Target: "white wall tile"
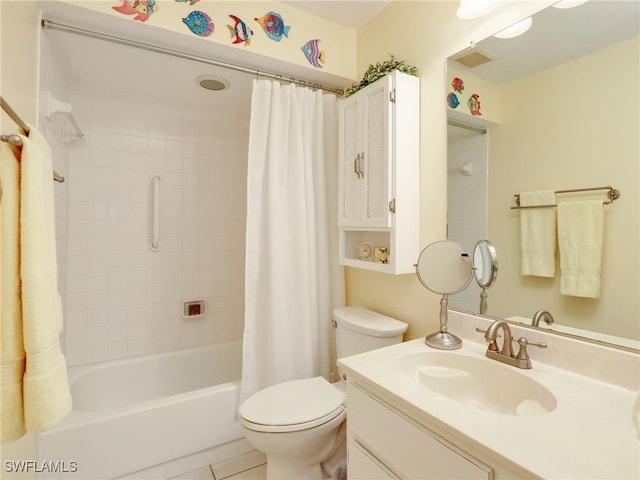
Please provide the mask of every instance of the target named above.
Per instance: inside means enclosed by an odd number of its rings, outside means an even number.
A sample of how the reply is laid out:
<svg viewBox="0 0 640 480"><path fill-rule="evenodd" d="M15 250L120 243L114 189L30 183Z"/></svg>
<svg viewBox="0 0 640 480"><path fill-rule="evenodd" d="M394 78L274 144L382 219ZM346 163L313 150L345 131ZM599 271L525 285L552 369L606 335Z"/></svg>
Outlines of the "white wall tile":
<svg viewBox="0 0 640 480"><path fill-rule="evenodd" d="M244 234L246 209L246 128L231 134L224 129L224 138L217 140L210 136L216 125L225 121L209 113L185 110L179 103L132 97L126 92L106 92L98 98L93 91L78 86L72 100L85 119L87 136L83 143L74 143L69 153L69 164L73 166L68 181L68 207L57 213L57 223L65 222L68 233L65 279L69 286L65 296L66 328L75 333L65 336L68 364L74 365L241 338L242 333L231 318L241 316L243 292ZM151 174L161 174L161 250L155 254L149 251ZM211 313L201 322L181 319L182 299L206 298ZM186 124L200 125L196 131L184 129Z"/></svg>

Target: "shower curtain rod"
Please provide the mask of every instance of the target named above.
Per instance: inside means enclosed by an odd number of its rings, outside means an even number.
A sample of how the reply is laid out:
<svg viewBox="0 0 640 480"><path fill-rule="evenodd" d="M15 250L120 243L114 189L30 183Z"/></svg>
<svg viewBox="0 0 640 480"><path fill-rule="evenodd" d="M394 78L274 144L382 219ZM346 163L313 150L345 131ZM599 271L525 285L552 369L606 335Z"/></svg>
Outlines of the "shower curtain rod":
<svg viewBox="0 0 640 480"><path fill-rule="evenodd" d="M47 19L43 19L41 23L44 29L52 29L114 43L172 56L232 70L282 81L330 92L340 96L344 93L343 89L325 86L316 83L293 78L289 78L282 75L261 71L256 69L228 63L178 51L109 35L91 31L72 26L57 23Z"/></svg>

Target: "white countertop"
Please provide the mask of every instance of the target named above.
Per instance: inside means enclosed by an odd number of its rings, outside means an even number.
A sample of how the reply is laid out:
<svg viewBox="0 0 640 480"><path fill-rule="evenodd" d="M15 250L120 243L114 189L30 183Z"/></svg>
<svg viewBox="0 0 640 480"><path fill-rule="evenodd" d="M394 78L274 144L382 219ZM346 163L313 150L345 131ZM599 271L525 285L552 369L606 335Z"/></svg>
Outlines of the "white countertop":
<svg viewBox="0 0 640 480"><path fill-rule="evenodd" d="M550 390L557 398L557 407L550 413L532 416L517 416L494 413L452 400L421 385L401 370L401 358L416 352L434 351L420 339L342 359L340 363L353 378L365 380L384 392L386 400L400 399L396 406L401 408L404 401L424 413L423 419L445 425L448 433L456 438L467 439L473 444L480 444L498 457L512 462L540 477L552 479L640 479L640 434L632 418L637 399L638 355L574 341L566 338L551 338L525 330L525 336L532 341L546 341L550 346L546 351L528 348L533 365L531 370L518 369L485 357L486 345L481 334L462 336L479 326L486 328L490 320L463 315L458 320L467 324L458 331L448 328L451 332L463 337L463 347L451 353L484 359L532 378ZM607 377L606 371L594 371L587 375L565 368L570 361L561 351L580 351L577 359L602 357L603 364L626 372L612 372L613 384L599 377ZM544 357L541 353L552 349L558 350ZM556 358L561 359L559 368L551 362ZM523 333L512 327L516 339Z"/></svg>

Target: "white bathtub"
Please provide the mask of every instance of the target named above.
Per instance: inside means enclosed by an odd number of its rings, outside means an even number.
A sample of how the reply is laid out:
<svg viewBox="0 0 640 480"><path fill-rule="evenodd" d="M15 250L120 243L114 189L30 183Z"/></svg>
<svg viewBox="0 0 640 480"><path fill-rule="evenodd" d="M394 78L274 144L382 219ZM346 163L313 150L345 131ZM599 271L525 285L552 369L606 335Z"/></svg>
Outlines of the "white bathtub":
<svg viewBox="0 0 640 480"><path fill-rule="evenodd" d="M241 341L193 348L69 369L69 378L74 405L73 410L57 428L37 435L38 462L58 462L58 472L42 472L41 478L109 479L116 478L167 478L252 450L243 435L236 416L241 372Z"/></svg>

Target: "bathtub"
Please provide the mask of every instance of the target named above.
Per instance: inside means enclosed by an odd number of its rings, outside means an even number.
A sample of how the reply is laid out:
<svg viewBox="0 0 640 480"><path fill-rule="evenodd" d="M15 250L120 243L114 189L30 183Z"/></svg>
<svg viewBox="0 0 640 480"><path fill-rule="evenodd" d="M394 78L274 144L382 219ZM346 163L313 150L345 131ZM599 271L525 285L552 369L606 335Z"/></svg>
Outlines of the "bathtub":
<svg viewBox="0 0 640 480"><path fill-rule="evenodd" d="M236 416L241 372L241 341L192 348L73 368L68 371L74 409L56 428L38 435L37 443L38 461L41 465L57 465L56 472L40 472L39 478L111 479L116 478L167 478L253 450L244 437Z"/></svg>

